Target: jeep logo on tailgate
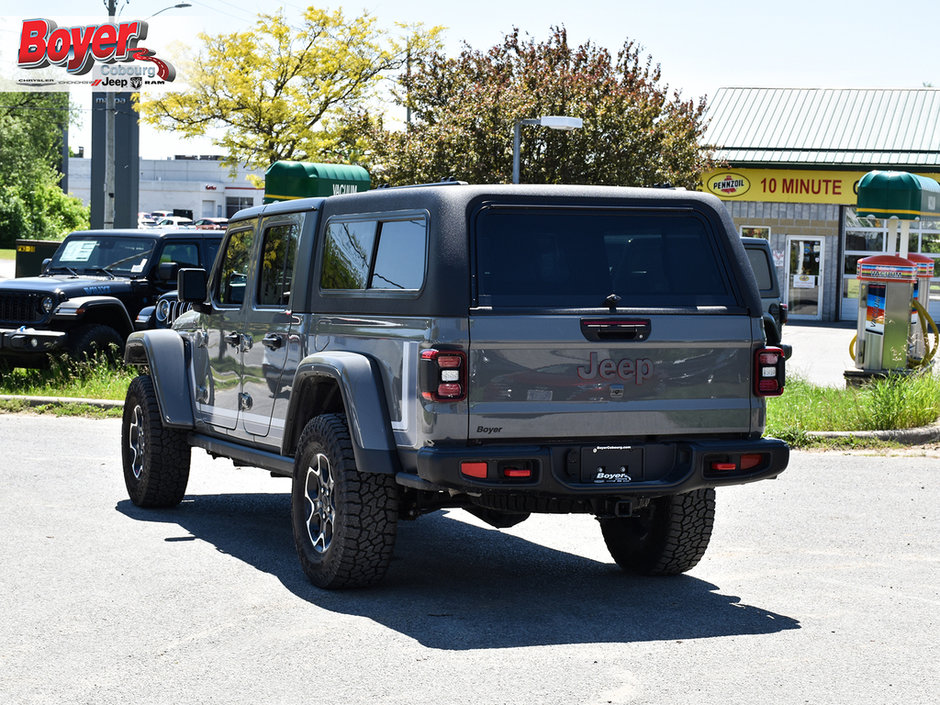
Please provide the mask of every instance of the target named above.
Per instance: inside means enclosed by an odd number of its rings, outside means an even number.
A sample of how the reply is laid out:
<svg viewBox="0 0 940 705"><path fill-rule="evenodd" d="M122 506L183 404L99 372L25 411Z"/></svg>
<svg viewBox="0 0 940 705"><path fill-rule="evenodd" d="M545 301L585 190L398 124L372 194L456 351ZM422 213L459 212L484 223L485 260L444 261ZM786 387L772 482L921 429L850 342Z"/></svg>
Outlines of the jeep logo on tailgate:
<svg viewBox="0 0 940 705"><path fill-rule="evenodd" d="M619 379L640 385L651 377L654 370L654 366L651 360L644 358L633 360L626 358L616 362L608 358L599 361L597 352L591 352L588 365L577 369L579 379L590 380L598 378L608 381Z"/></svg>

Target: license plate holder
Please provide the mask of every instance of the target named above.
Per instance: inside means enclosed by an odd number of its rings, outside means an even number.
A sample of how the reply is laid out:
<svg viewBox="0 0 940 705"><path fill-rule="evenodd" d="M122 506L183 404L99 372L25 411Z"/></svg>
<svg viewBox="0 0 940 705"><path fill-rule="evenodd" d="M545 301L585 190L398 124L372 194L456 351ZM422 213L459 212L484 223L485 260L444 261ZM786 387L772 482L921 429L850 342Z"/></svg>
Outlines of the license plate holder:
<svg viewBox="0 0 940 705"><path fill-rule="evenodd" d="M643 449L635 446L600 445L581 447L581 463L580 478L582 483L603 486L626 485L643 480Z"/></svg>

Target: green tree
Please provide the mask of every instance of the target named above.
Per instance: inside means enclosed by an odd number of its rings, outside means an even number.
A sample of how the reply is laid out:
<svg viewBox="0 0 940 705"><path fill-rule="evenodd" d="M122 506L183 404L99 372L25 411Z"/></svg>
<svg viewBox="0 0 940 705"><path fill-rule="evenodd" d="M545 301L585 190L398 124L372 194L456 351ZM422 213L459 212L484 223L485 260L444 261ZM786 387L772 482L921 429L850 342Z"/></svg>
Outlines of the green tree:
<svg viewBox="0 0 940 705"><path fill-rule="evenodd" d="M402 28L410 32L403 44L376 27L375 19L366 14L347 20L340 10L329 12L309 6L300 27L289 26L282 11L272 14L261 14L253 30L213 36L199 35L203 45L196 58L185 67L186 92L170 92L158 99L140 102L142 121L189 136L200 136L217 127L225 132L214 142L226 152L225 164L264 169L280 159L356 162L362 160L363 135L349 133L343 118L373 97L382 73L403 66L409 52L434 46L439 28L425 30L420 25Z"/></svg>
<svg viewBox="0 0 940 705"><path fill-rule="evenodd" d="M584 128L565 133L537 127L522 127L521 180L528 183L557 183L697 186L699 174L710 166L709 151L699 146L706 101L683 100L680 94L661 84L661 72L633 41L626 41L616 56L590 42L574 48L569 45L565 28L554 28L547 42L521 37L517 28L487 52L466 48L454 59L435 51L412 62L410 73L402 77L402 104L410 108L414 119L405 130L386 130L380 120L372 120L372 147L381 181L393 184L432 181L448 176L478 183L511 181L513 127L517 120L549 115L565 115L583 118Z"/></svg>
<svg viewBox="0 0 940 705"><path fill-rule="evenodd" d="M78 199L63 193L58 185L61 179L58 169L61 159L62 124L68 124L70 112L67 94L43 93L0 93L0 247L11 247L17 238L51 239L60 237L71 230L88 227L89 209Z"/></svg>

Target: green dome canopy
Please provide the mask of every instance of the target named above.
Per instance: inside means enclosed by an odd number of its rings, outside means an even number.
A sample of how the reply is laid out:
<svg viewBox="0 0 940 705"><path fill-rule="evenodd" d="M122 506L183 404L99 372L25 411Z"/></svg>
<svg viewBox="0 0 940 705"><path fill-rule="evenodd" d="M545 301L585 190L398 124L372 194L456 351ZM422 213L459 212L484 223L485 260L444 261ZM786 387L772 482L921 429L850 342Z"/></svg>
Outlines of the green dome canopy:
<svg viewBox="0 0 940 705"><path fill-rule="evenodd" d="M289 161L277 161L267 169L265 176L265 203L315 196L328 196L369 190L370 180L368 172L362 167L352 165L312 163Z"/></svg>
<svg viewBox="0 0 940 705"><path fill-rule="evenodd" d="M940 185L932 179L905 172L876 170L868 173L859 181L857 197L857 214L862 217L890 218L894 217L904 220L912 220L927 216L940 216Z"/></svg>

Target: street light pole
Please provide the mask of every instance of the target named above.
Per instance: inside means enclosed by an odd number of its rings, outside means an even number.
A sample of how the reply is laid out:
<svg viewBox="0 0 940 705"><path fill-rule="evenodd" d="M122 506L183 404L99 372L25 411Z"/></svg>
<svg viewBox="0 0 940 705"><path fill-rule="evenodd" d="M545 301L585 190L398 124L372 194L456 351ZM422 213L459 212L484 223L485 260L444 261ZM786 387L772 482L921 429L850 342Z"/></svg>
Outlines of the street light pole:
<svg viewBox="0 0 940 705"><path fill-rule="evenodd" d="M149 16L143 21L146 21L168 10L173 9L182 9L191 7L193 6L189 3L184 2L169 6L161 9Z"/></svg>
<svg viewBox="0 0 940 705"><path fill-rule="evenodd" d="M545 116L537 118L518 120L514 125L513 138L513 163L512 184L520 184L521 125L536 125L558 130L568 131L583 127L583 119L565 116Z"/></svg>

